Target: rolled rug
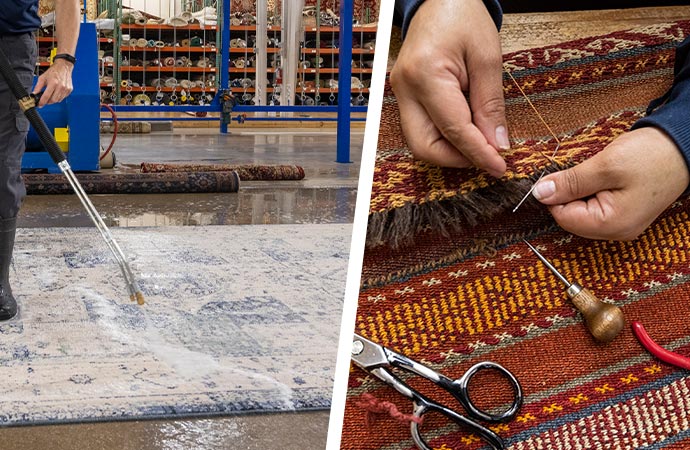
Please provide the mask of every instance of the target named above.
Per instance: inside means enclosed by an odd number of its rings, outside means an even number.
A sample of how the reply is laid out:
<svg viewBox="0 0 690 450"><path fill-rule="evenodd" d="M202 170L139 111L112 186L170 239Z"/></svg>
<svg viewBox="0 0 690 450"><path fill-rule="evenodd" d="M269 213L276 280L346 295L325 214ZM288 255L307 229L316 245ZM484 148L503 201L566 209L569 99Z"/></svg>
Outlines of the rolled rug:
<svg viewBox="0 0 690 450"><path fill-rule="evenodd" d="M233 61L233 65L235 68L239 68L241 69L245 67L245 60L242 58L238 58Z"/></svg>
<svg viewBox="0 0 690 450"><path fill-rule="evenodd" d="M141 26L145 26L147 23L147 19L142 16L143 17L139 17L135 18L135 24Z"/></svg>
<svg viewBox="0 0 690 450"><path fill-rule="evenodd" d="M306 60L300 62L300 67L303 69L307 69L311 67L311 65L310 61Z"/></svg>
<svg viewBox="0 0 690 450"><path fill-rule="evenodd" d="M355 76L351 77L351 89L360 89L364 88L364 86L360 79L357 77L353 77Z"/></svg>
<svg viewBox="0 0 690 450"><path fill-rule="evenodd" d="M195 19L191 12L187 11L184 11L178 16L183 19L188 23L193 19Z"/></svg>
<svg viewBox="0 0 690 450"><path fill-rule="evenodd" d="M113 83L113 77L108 75L106 75L102 77L101 82L102 84L107 85L112 85Z"/></svg>
<svg viewBox="0 0 690 450"><path fill-rule="evenodd" d="M193 193L234 192L239 190L240 179L238 173L233 171L219 172L180 172L142 173L74 174L87 194L109 194ZM24 174L23 178L29 195L50 194L55 195L73 193L71 186L62 174Z"/></svg>
<svg viewBox="0 0 690 450"><path fill-rule="evenodd" d="M190 47L190 39L186 38L179 41L179 46L184 47Z"/></svg>
<svg viewBox="0 0 690 450"><path fill-rule="evenodd" d="M249 13L246 13L242 15L241 21L242 25L254 25L256 22L256 17ZM206 17L209 18L211 17Z"/></svg>
<svg viewBox="0 0 690 450"><path fill-rule="evenodd" d="M111 64L115 61L114 60L113 56L106 56L103 58L103 62L107 64Z"/></svg>
<svg viewBox="0 0 690 450"><path fill-rule="evenodd" d="M164 66L168 67L172 67L176 65L176 61L175 58L170 56L171 57L166 57L164 60Z"/></svg>
<svg viewBox="0 0 690 450"><path fill-rule="evenodd" d="M121 23L124 24L130 25L135 24L136 20L136 19L135 15L131 12L126 12L122 14Z"/></svg>
<svg viewBox="0 0 690 450"><path fill-rule="evenodd" d="M245 48L248 46L247 45L246 41L240 38L235 38L230 41L230 44L231 48Z"/></svg>
<svg viewBox="0 0 690 450"><path fill-rule="evenodd" d="M190 38L189 42L189 46L192 47L198 47L202 46L203 42L203 40L198 36L194 36Z"/></svg>
<svg viewBox="0 0 690 450"><path fill-rule="evenodd" d="M236 27L240 26L241 24L241 19L240 19L236 17L232 17L230 20L231 26Z"/></svg>
<svg viewBox="0 0 690 450"><path fill-rule="evenodd" d="M375 50L375 41L367 41L369 42L365 42L362 46L363 49L374 50Z"/></svg>
<svg viewBox="0 0 690 450"><path fill-rule="evenodd" d="M141 162L141 173L159 173L182 172L219 172L232 171L237 172L241 181L267 181L290 180L301 180L305 178L305 173L303 167L295 165L262 165L244 164L240 165L226 164L202 164L193 162L185 163L167 163Z"/></svg>
<svg viewBox="0 0 690 450"><path fill-rule="evenodd" d="M169 25L175 27L184 27L188 25L188 21L183 18L179 16L169 18L168 23Z"/></svg>
<svg viewBox="0 0 690 450"><path fill-rule="evenodd" d="M158 48L162 48L166 46L165 42L160 40L156 41L155 42L155 47Z"/></svg>
<svg viewBox="0 0 690 450"><path fill-rule="evenodd" d="M210 64L210 62L208 58L202 57L196 63L196 67L203 68L205 68L209 66Z"/></svg>
<svg viewBox="0 0 690 450"><path fill-rule="evenodd" d="M241 87L245 88L245 89L253 87L254 83L254 82L252 79L248 78L243 78L241 81Z"/></svg>
<svg viewBox="0 0 690 450"><path fill-rule="evenodd" d="M98 58L102 60L105 55L105 51L103 50L98 50Z"/></svg>
<svg viewBox="0 0 690 450"><path fill-rule="evenodd" d="M146 47L152 48L155 47L156 43L156 41L152 39L149 39L146 44Z"/></svg>
<svg viewBox="0 0 690 450"><path fill-rule="evenodd" d="M133 99L133 104L136 105L142 105L147 106L151 104L151 100L149 96L145 94L142 94L144 93L136 95Z"/></svg>
<svg viewBox="0 0 690 450"><path fill-rule="evenodd" d="M168 78L164 81L165 87L171 87L169 88L175 87L178 85L178 81L176 78L172 77Z"/></svg>
<svg viewBox="0 0 690 450"><path fill-rule="evenodd" d="M144 38L140 38L136 40L136 46L140 48L146 48L148 44L148 40Z"/></svg>
<svg viewBox="0 0 690 450"><path fill-rule="evenodd" d="M191 89L192 87L192 83L191 81L187 79L184 79L179 81L179 83L182 88L187 89Z"/></svg>
<svg viewBox="0 0 690 450"><path fill-rule="evenodd" d="M164 83L160 78L155 78L151 80L150 81L149 83L151 87L157 87L155 88L161 87L165 84Z"/></svg>

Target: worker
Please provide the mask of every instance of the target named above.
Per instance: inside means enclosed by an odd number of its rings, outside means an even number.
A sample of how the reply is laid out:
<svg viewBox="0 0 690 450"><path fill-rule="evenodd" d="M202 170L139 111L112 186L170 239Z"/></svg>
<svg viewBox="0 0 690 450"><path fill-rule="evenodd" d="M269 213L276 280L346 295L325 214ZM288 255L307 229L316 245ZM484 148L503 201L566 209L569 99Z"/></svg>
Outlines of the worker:
<svg viewBox="0 0 690 450"><path fill-rule="evenodd" d="M18 308L9 283L9 273L15 237L17 215L26 192L21 175L21 160L30 123L20 110L17 102L4 79L0 77L0 153L0 320L8 320L16 315ZM21 82L28 91L32 86L36 65L37 47L35 34L42 22L38 14L38 0L15 0L4 2L0 11L0 47L7 57ZM72 92L72 73L79 28L80 5L78 0L55 0L55 7L57 42L57 53L51 67L39 77L33 92L44 92L40 99L39 106L61 101Z"/></svg>
<svg viewBox="0 0 690 450"><path fill-rule="evenodd" d="M396 19L403 27L403 44L391 74L391 83L399 104L401 124L411 152L415 157L445 167L477 167L497 178L506 172L506 164L498 151L510 149L502 86L502 59L498 31L501 25L502 13L498 0L395 0ZM545 205L562 228L574 234L593 239L629 240L636 238L673 202L688 189L690 154L690 37L677 48L674 84L662 99L651 103L647 116L636 122L630 131L621 135L593 157L572 168L547 175L535 185L533 196ZM462 92L469 91L470 108Z"/></svg>

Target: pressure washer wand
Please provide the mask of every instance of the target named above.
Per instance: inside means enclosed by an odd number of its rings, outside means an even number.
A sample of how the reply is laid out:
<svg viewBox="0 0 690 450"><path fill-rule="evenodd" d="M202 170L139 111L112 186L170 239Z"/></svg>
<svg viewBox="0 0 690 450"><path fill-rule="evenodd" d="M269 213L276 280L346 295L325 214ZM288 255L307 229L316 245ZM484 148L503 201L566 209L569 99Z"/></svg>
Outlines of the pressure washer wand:
<svg viewBox="0 0 690 450"><path fill-rule="evenodd" d="M84 191L52 134L36 109L36 99L27 92L19 80L4 52L0 48L0 73L7 83L25 115L28 119L38 135L41 142L65 176L112 252L121 270L127 284L131 301L136 300L140 305L144 303L144 297L131 270L124 254L99 214Z"/></svg>

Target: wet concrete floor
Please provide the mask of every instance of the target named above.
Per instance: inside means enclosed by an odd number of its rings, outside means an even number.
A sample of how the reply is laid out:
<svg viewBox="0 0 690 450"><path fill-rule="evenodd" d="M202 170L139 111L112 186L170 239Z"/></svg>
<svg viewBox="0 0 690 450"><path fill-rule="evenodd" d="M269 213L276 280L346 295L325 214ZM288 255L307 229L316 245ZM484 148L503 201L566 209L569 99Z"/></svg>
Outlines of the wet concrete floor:
<svg viewBox="0 0 690 450"><path fill-rule="evenodd" d="M238 194L95 195L89 197L109 227L172 226L251 224L349 223L353 220L364 130L352 130L350 164L336 163L336 137L334 131L286 130L252 130L221 135L215 129L186 129L179 132L118 136L114 149L118 163L126 170L143 162L197 162L243 164L298 164L305 169L306 177L303 181L243 182ZM12 427L0 429L0 449L28 450L32 449L154 450L277 449L288 450L325 448L329 411L314 411L172 420L156 420ZM46 227L93 226L76 196L30 196L26 200L19 218L19 227ZM102 141L106 146L111 136L103 134Z"/></svg>

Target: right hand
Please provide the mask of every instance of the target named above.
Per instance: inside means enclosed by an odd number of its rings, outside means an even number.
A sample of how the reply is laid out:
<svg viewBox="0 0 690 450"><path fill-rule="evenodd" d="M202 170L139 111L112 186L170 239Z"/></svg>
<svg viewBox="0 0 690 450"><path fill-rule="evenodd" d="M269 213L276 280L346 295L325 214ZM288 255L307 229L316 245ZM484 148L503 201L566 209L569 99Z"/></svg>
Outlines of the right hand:
<svg viewBox="0 0 690 450"><path fill-rule="evenodd" d="M391 74L391 83L399 104L402 128L411 151L415 157L441 166L462 168L475 166L496 177L503 176L507 165L497 150L509 148L502 80L502 58L499 38L496 26L481 0L426 0L419 8L410 23L405 40ZM471 108L466 100L463 91L469 91Z"/></svg>

